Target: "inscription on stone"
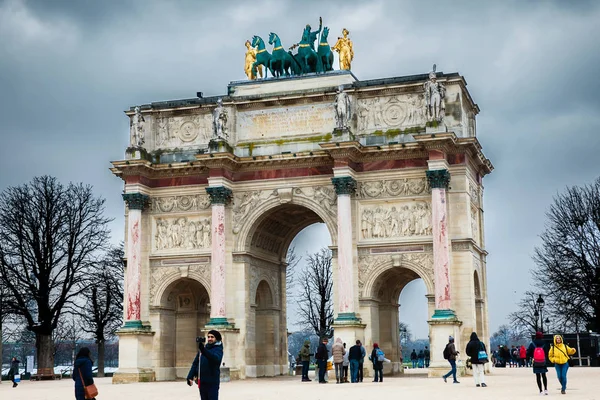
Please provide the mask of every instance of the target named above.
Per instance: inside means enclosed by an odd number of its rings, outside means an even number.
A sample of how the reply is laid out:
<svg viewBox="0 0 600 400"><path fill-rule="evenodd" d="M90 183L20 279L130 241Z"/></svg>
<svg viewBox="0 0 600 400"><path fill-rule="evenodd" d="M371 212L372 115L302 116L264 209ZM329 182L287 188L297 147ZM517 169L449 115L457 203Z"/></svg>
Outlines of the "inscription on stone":
<svg viewBox="0 0 600 400"><path fill-rule="evenodd" d="M329 104L322 104L318 105L307 105L303 106L239 112L237 116L237 130L239 140L244 140L277 138L282 136L311 135L331 133L335 127L335 117L333 107Z"/></svg>

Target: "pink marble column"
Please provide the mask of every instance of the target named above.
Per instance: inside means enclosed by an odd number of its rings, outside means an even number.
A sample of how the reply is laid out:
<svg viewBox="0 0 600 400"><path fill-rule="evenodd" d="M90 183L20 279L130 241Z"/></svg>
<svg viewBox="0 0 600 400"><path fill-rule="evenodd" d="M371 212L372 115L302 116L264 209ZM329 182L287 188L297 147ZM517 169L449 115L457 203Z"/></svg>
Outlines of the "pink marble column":
<svg viewBox="0 0 600 400"><path fill-rule="evenodd" d="M450 179L449 171L445 169L427 171L427 175L432 191L432 224L434 264L435 308L436 310L433 318L444 318L453 317L454 313L451 309L450 263L450 254L448 233L447 206L447 198L446 194Z"/></svg>
<svg viewBox="0 0 600 400"><path fill-rule="evenodd" d="M225 211L225 207L231 200L232 193L230 189L222 187L210 187L205 190L209 194L212 206L212 225L211 266L211 291L210 295L211 311L209 325L213 325L224 326L228 325L226 310L226 264L225 266L226 246Z"/></svg>
<svg viewBox="0 0 600 400"><path fill-rule="evenodd" d="M138 193L123 194L123 198L126 202L128 206L127 241L127 273L126 280L127 284L125 297L126 317L124 328L142 328L141 317L141 239L142 235L141 222L142 212L149 200L148 196Z"/></svg>
<svg viewBox="0 0 600 400"><path fill-rule="evenodd" d="M340 323L358 322L355 312L353 274L352 239L353 229L352 225L351 196L356 191L356 181L351 177L334 177L332 181L338 196L337 201L337 211L338 245L337 253L338 271L337 293L338 301L338 314L336 322Z"/></svg>

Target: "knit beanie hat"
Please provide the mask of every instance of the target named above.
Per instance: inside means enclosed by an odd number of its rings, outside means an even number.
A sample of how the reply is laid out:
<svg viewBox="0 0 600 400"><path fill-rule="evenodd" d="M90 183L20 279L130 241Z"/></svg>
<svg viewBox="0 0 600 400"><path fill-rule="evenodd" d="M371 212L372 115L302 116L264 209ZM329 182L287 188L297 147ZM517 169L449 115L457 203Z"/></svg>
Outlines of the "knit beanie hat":
<svg viewBox="0 0 600 400"><path fill-rule="evenodd" d="M217 342L221 342L222 341L222 337L220 333L216 330L211 330L207 333L214 336Z"/></svg>

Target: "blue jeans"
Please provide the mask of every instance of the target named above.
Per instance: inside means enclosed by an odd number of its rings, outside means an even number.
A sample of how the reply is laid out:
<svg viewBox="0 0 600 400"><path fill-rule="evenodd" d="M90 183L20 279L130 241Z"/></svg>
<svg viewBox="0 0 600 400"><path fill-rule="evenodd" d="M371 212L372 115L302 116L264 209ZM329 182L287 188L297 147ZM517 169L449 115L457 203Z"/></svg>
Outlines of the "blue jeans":
<svg viewBox="0 0 600 400"><path fill-rule="evenodd" d="M324 382L325 380L325 375L327 371L327 360L318 360L319 372L319 382Z"/></svg>
<svg viewBox="0 0 600 400"><path fill-rule="evenodd" d="M417 360L412 360L412 367L413 369L417 367Z"/></svg>
<svg viewBox="0 0 600 400"><path fill-rule="evenodd" d="M569 366L568 362L564 364L555 364L555 368L559 382L561 383L561 390L565 391L566 390L567 382L567 373Z"/></svg>
<svg viewBox="0 0 600 400"><path fill-rule="evenodd" d="M358 374L359 364L359 360L353 359L349 361L350 362L351 382L354 383L358 382Z"/></svg>
<svg viewBox="0 0 600 400"><path fill-rule="evenodd" d="M456 360L448 360L451 366L451 370L445 375L444 374L444 378L448 378L451 374L453 377L453 381L455 382L457 381L456 374L457 369L456 368Z"/></svg>
<svg viewBox="0 0 600 400"><path fill-rule="evenodd" d="M308 379L309 365L309 361L302 361L302 378L304 379Z"/></svg>

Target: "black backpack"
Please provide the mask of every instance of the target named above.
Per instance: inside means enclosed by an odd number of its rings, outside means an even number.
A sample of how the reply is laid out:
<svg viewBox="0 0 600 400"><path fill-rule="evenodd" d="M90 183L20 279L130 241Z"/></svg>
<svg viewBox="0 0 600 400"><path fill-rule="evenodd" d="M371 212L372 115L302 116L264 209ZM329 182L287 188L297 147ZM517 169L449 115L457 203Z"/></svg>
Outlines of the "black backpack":
<svg viewBox="0 0 600 400"><path fill-rule="evenodd" d="M443 355L444 359L448 360L450 356L450 352L449 345L448 343L443 351Z"/></svg>

